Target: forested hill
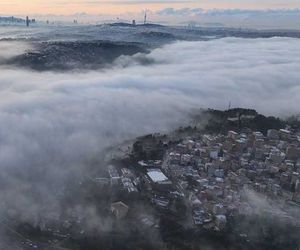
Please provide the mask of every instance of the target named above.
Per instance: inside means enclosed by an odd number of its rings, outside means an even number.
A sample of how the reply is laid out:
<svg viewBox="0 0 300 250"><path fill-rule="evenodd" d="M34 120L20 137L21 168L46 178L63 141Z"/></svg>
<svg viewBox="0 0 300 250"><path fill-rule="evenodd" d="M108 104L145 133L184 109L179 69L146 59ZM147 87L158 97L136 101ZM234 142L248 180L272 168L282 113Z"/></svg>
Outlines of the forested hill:
<svg viewBox="0 0 300 250"><path fill-rule="evenodd" d="M203 110L193 117L196 122L200 122L206 120L204 129L208 132L215 133L225 133L229 130L241 131L243 129L248 128L255 131L260 131L266 135L268 129L282 129L290 125L291 129L300 130L300 122L299 117L295 116L291 117L287 119L281 119L277 117L271 116L267 116L260 114L255 110L251 109L236 108L223 111L211 109Z"/></svg>

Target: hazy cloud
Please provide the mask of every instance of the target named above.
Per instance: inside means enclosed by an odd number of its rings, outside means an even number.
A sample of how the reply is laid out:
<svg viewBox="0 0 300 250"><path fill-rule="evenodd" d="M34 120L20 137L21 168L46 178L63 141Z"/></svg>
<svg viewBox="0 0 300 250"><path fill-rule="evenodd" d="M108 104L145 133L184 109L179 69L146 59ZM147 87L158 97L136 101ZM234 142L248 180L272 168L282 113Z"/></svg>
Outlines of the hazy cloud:
<svg viewBox="0 0 300 250"><path fill-rule="evenodd" d="M115 63L113 68L103 71L91 71L80 73L41 73L11 68L1 68L0 81L0 154L1 170L0 174L2 210L7 212L7 207L12 208L21 214L24 220L34 220L47 214L60 213L59 197L64 194L63 184L74 176L87 175L85 163L97 157L105 147L148 133L168 130L188 121L188 113L195 108L205 107L225 109L230 101L234 107L256 108L265 114L286 115L300 112L299 104L300 100L300 43L299 39L283 38L261 39L247 39L228 38L204 42L179 42L154 50L149 55L139 54L132 57L121 57ZM146 66L138 64L142 58L155 62ZM1 56L8 56L1 50Z"/></svg>
<svg viewBox="0 0 300 250"><path fill-rule="evenodd" d="M205 25L210 23L214 24L219 23L225 26L237 27L238 26L252 28L269 28L298 29L300 28L299 23L294 21L300 18L300 10L296 8L294 9L223 9L210 9L206 10L199 8L186 8L176 9L171 7L160 10L155 13L158 17L164 20L168 20L171 22L176 16L177 22L181 21L182 22L193 21L200 25Z"/></svg>

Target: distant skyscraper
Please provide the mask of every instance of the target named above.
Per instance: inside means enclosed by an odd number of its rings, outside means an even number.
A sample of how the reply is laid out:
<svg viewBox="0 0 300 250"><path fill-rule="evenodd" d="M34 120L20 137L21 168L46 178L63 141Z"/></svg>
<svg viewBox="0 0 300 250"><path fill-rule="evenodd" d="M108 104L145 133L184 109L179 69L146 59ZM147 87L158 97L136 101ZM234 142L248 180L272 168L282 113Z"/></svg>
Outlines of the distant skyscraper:
<svg viewBox="0 0 300 250"><path fill-rule="evenodd" d="M147 12L145 12L144 20L144 24L148 23L147 22Z"/></svg>
<svg viewBox="0 0 300 250"><path fill-rule="evenodd" d="M132 22L133 27L134 26L136 26L136 21L134 19Z"/></svg>
<svg viewBox="0 0 300 250"><path fill-rule="evenodd" d="M26 18L26 26L29 27L30 21L28 15Z"/></svg>

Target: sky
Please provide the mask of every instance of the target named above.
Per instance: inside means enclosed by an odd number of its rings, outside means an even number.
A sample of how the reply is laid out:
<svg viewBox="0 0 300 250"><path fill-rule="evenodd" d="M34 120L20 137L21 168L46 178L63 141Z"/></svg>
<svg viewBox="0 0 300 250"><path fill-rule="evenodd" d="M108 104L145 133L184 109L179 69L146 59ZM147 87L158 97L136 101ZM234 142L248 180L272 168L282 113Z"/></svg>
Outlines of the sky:
<svg viewBox="0 0 300 250"><path fill-rule="evenodd" d="M129 12L139 12L146 9L153 11L155 11L166 8L173 8L177 9L186 8L221 9L275 9L300 8L300 1L296 0L162 0L84 0L30 0L26 1L22 0L0 0L0 13L12 15L43 14L41 15L49 14L70 15L76 13L80 13L84 12L90 14L113 14Z"/></svg>

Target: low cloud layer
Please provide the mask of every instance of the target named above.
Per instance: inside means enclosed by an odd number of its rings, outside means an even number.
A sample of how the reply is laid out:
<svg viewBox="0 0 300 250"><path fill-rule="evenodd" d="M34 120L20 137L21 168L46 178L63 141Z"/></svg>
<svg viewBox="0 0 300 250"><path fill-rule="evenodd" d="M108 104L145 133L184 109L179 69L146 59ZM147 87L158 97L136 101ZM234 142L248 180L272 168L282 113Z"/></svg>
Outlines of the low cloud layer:
<svg viewBox="0 0 300 250"><path fill-rule="evenodd" d="M155 13L155 18L158 20L164 20L165 22L172 23L176 22L182 24L192 24L202 26L222 26L227 27L265 29L294 29L299 30L300 26L298 22L296 22L300 17L300 9L273 9L271 8L259 10L251 9L212 9L206 10L199 8L184 8L180 9L170 8L165 8Z"/></svg>
<svg viewBox="0 0 300 250"><path fill-rule="evenodd" d="M290 38L250 39L227 38L204 42L179 42L154 50L149 55L139 54L132 57L124 56L116 61L113 68L103 71L92 71L77 73L41 73L12 68L0 68L0 154L1 170L0 177L2 209L7 212L7 206L18 210L26 220L60 211L58 196L65 191L61 188L65 180L77 175L87 175L85 163L97 157L104 148L143 134L171 129L188 122L189 112L196 108L213 108L226 109L230 100L234 107L254 108L266 114L283 116L300 113L300 40ZM146 66L139 63L144 60L155 62ZM1 49L0 57L8 57Z"/></svg>
<svg viewBox="0 0 300 250"><path fill-rule="evenodd" d="M249 107L270 115L286 115L299 113L298 103L300 96L299 88L300 73L299 48L300 40L287 38L255 39L247 39L228 38L204 42L186 42L176 43L154 51L145 57L157 63L150 67L142 67L138 66L126 68L126 72L131 72L133 80L141 74L147 77L141 82L131 81L127 83L125 88L142 89L163 93L176 93L183 97L187 97L201 107L225 109L230 101L236 107ZM123 83L117 83L117 86L124 88Z"/></svg>
<svg viewBox="0 0 300 250"><path fill-rule="evenodd" d="M9 59L12 57L18 56L22 54L28 50L32 48L31 47L29 44L17 42L9 41L11 42L6 41L2 41L1 43L0 41L0 64L1 62L1 61Z"/></svg>

